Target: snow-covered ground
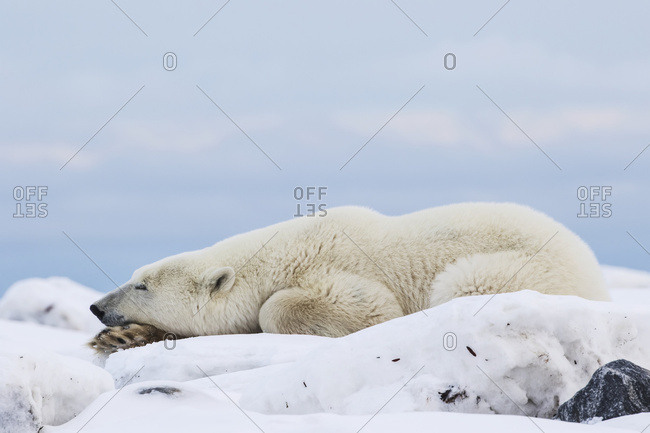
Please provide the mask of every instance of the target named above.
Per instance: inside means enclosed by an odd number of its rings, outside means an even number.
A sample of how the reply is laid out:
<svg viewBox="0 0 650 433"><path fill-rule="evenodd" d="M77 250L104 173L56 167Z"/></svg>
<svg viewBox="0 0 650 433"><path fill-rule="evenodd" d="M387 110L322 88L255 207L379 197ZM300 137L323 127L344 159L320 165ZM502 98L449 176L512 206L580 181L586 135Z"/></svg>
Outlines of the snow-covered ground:
<svg viewBox="0 0 650 433"><path fill-rule="evenodd" d="M86 331L95 333L102 329L102 325L89 311L89 305L104 294L79 284L67 278L59 277L45 278L32 278L20 281L12 285L0 300L0 319L32 322L55 327Z"/></svg>
<svg viewBox="0 0 650 433"><path fill-rule="evenodd" d="M34 432L43 424L42 433L93 432L169 432L210 430L232 432L437 431L638 432L650 424L650 412L587 425L544 419L586 383L597 366L622 357L647 368L650 364L650 273L606 266L604 272L614 303L600 303L572 297L546 296L531 292L464 298L338 339L307 336L266 334L214 336L159 343L116 353L103 360L83 344L101 327L88 310L88 305L102 294L65 279L32 279L15 283L0 301L0 421L0 431L13 433Z"/></svg>

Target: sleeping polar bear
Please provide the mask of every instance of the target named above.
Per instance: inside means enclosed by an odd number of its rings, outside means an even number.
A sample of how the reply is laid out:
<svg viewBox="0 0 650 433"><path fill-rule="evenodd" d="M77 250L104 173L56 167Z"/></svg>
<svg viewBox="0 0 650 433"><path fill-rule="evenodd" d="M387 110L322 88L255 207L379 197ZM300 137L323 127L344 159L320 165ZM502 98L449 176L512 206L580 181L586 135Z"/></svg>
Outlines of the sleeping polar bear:
<svg viewBox="0 0 650 433"><path fill-rule="evenodd" d="M339 337L382 322L428 308L461 296L504 293L528 289L547 294L575 295L594 300L609 300L596 258L588 246L576 235L546 215L521 205L494 203L463 203L433 208L401 216L385 216L369 209L357 207L332 208L325 217L301 217L232 237L204 249L175 255L138 269L129 281L91 306L91 311L108 327L89 343L99 351L110 352L162 340L168 332L178 338L205 335L264 332L310 334Z"/></svg>

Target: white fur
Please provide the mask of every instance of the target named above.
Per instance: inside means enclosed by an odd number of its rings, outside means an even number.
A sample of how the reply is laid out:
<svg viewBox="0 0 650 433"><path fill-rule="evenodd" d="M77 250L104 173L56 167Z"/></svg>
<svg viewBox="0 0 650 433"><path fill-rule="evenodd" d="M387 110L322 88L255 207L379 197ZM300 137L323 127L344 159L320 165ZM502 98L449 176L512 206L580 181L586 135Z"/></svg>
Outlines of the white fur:
<svg viewBox="0 0 650 433"><path fill-rule="evenodd" d="M291 220L229 238L205 249L169 257L137 270L129 282L96 304L123 321L149 324L181 336L260 332L299 333L340 336L386 320L419 311L460 296L509 292L528 289L550 294L575 295L594 300L609 300L596 258L588 246L576 235L546 215L520 205L493 203L466 203L433 208L397 217L385 216L366 208L346 207L330 209L326 217L305 217ZM212 290L220 275L232 275L232 269L236 275L218 290ZM146 283L147 291L133 289L140 281Z"/></svg>

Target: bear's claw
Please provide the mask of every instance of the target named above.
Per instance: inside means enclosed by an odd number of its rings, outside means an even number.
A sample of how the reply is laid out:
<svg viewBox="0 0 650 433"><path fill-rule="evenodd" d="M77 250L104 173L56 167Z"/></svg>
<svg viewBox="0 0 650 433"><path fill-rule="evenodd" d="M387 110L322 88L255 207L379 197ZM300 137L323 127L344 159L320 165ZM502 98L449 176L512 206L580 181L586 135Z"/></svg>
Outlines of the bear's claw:
<svg viewBox="0 0 650 433"><path fill-rule="evenodd" d="M151 325L135 324L134 323L122 326L108 327L99 332L88 344L99 353L109 354L117 351L120 349L127 349L144 345L165 339L169 334Z"/></svg>

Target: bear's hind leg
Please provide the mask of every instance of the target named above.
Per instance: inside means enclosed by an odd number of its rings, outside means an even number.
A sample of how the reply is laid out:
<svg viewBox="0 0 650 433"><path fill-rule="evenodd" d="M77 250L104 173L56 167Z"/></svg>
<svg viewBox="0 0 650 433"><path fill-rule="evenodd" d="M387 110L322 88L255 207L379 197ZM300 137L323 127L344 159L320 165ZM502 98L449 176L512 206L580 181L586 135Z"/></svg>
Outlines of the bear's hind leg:
<svg viewBox="0 0 650 433"><path fill-rule="evenodd" d="M523 251L512 250L485 254L475 254L459 259L448 265L436 277L431 286L430 307L436 306L457 297L515 292L522 290L532 290L547 294L570 294L580 284L571 270L564 269L565 265L562 261L543 251L536 253Z"/></svg>

